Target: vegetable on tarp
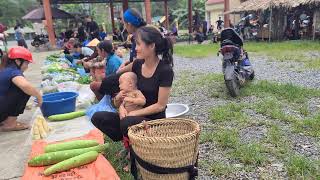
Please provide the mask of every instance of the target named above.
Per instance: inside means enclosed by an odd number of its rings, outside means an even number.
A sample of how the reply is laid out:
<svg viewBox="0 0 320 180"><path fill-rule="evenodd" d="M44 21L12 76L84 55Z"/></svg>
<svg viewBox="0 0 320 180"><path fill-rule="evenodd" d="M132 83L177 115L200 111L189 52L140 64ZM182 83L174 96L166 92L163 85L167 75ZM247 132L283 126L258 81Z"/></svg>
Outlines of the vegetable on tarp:
<svg viewBox="0 0 320 180"><path fill-rule="evenodd" d="M80 149L74 149L61 151L51 152L39 155L29 160L28 165L31 166L43 166L55 164L70 158L86 153L92 151L96 151L100 153L105 151L108 148L109 144L102 144L104 145L100 145L92 147Z"/></svg>
<svg viewBox="0 0 320 180"><path fill-rule="evenodd" d="M82 111L70 112L72 113L59 114L50 116L47 118L51 121L60 121L72 119L80 117L85 115L85 111L83 109Z"/></svg>
<svg viewBox="0 0 320 180"><path fill-rule="evenodd" d="M91 82L90 76L84 75L86 76L83 76L78 79L78 83L83 84L90 84Z"/></svg>
<svg viewBox="0 0 320 180"><path fill-rule="evenodd" d="M50 144L45 147L45 151L46 153L51 152L67 150L73 149L77 149L90 147L99 145L99 143L97 141L93 140L74 140L76 141L61 142L63 143Z"/></svg>
<svg viewBox="0 0 320 180"><path fill-rule="evenodd" d="M88 164L96 160L99 154L99 153L95 151L91 151L74 157L63 161L56 164L48 168L44 171L44 175L47 176L58 172L62 172L73 168L79 167L83 165Z"/></svg>

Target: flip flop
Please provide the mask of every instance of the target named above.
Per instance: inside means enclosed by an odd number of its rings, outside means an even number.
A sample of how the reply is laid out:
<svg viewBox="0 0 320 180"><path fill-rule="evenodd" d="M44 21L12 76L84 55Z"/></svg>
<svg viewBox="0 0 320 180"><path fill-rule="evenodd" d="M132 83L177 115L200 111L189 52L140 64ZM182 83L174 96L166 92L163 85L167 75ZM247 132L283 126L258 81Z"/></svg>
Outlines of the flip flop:
<svg viewBox="0 0 320 180"><path fill-rule="evenodd" d="M27 124L19 122L17 122L15 127L9 128L7 128L1 127L1 131L4 132L17 131L29 129L29 126Z"/></svg>

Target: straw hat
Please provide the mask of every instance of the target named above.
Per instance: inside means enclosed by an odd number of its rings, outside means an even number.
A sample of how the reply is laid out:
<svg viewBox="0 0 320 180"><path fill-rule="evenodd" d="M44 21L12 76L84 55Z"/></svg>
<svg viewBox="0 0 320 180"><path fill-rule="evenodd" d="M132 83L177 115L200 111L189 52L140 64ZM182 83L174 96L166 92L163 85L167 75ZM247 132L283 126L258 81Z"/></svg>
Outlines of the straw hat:
<svg viewBox="0 0 320 180"><path fill-rule="evenodd" d="M96 38L94 39L87 44L86 46L91 47L95 47L101 42Z"/></svg>

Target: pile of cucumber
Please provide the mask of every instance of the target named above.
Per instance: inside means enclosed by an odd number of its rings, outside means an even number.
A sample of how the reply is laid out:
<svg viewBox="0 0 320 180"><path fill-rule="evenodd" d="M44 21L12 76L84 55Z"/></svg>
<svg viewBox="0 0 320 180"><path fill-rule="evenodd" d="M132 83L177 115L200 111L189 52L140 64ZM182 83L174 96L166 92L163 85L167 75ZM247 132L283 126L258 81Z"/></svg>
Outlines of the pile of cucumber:
<svg viewBox="0 0 320 180"><path fill-rule="evenodd" d="M80 110L82 111L78 111L69 113L62 114L52 115L47 118L51 121L60 121L74 119L85 115L85 111L84 110Z"/></svg>
<svg viewBox="0 0 320 180"><path fill-rule="evenodd" d="M76 140L72 141L47 145L45 148L45 153L32 158L28 163L29 166L42 166L53 165L44 171L44 176L48 176L55 173L60 172L66 171L73 168L79 167L83 165L91 163L97 159L99 153L104 152L108 148L109 144L105 144L99 145L98 141L90 140Z"/></svg>

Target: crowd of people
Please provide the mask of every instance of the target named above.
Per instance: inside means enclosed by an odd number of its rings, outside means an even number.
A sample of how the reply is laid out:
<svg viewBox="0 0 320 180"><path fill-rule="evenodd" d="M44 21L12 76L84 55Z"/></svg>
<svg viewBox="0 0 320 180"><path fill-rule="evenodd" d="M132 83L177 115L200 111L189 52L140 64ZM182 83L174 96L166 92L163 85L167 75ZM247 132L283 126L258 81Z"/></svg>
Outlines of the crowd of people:
<svg viewBox="0 0 320 180"><path fill-rule="evenodd" d="M122 60L115 52L115 48L111 40L100 40L96 46L90 47L85 46L80 41L86 39L81 36L77 38L70 38L68 42L69 48L66 56L76 53L81 55L77 63L83 65L86 70L92 77L91 89L95 94L98 101L104 96L108 95L112 98L113 106L119 109L117 113L111 112L96 112L93 116L91 120L94 125L114 141L128 141L127 131L130 126L146 121L165 118L165 111L170 95L174 75L173 68L173 45L170 38L163 36L158 28L146 24L140 13L134 9L128 9L123 15L123 27L131 38L129 60ZM26 80L23 74L33 60L31 52L25 48L20 46L11 48L6 56L2 58L0 70L0 131L8 131L23 130L29 128L28 125L17 121L18 116L23 113L30 96L36 97L38 106L42 104L42 94ZM99 33L97 24L89 18L87 20L90 39L99 39ZM80 32L82 35L87 33Z"/></svg>

